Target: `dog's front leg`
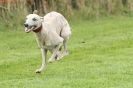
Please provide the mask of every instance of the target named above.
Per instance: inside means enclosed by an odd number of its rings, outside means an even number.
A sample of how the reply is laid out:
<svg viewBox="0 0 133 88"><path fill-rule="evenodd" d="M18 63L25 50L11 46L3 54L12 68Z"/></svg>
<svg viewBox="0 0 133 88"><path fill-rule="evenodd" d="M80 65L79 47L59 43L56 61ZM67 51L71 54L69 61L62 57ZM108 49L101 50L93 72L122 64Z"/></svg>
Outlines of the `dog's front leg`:
<svg viewBox="0 0 133 88"><path fill-rule="evenodd" d="M46 65L46 61L47 53L47 49L45 49L41 48L42 58L42 64L40 68L36 70L36 73L40 73L45 69Z"/></svg>

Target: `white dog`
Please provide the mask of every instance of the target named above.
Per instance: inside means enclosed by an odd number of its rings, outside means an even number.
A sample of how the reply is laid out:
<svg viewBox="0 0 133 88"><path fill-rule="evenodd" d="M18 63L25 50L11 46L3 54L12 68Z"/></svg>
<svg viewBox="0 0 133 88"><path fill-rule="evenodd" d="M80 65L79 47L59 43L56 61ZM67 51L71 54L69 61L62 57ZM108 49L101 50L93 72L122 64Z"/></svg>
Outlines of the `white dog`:
<svg viewBox="0 0 133 88"><path fill-rule="evenodd" d="M64 17L64 16L59 13L55 12L51 12L47 14L43 17L40 17L39 15L32 13L34 14L29 14L26 18L26 20L24 24L25 28L25 32L30 33L28 32L33 31L35 33L39 47L41 48L42 56L42 64L40 68L36 70L36 73L39 73L43 71L46 66L46 62L47 52L48 49L52 54L52 55L49 60L48 62L53 62L53 61L61 59L62 57L68 54L67 49L67 42L71 34L70 26L69 25L67 21ZM64 48L61 52L61 48L63 46Z"/></svg>

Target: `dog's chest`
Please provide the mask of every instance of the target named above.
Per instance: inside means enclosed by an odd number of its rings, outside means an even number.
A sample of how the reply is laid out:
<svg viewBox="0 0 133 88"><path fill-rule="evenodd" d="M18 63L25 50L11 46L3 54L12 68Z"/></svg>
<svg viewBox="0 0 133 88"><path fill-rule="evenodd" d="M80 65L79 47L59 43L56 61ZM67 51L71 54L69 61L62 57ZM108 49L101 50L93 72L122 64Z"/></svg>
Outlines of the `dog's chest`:
<svg viewBox="0 0 133 88"><path fill-rule="evenodd" d="M52 41L48 38L49 37L45 35L47 34L39 34L37 37L38 42L40 46L41 47L50 49L54 47L54 45L50 42Z"/></svg>
<svg viewBox="0 0 133 88"><path fill-rule="evenodd" d="M37 36L38 41L40 45L41 46L45 46L46 44L46 39L44 35L41 34Z"/></svg>
<svg viewBox="0 0 133 88"><path fill-rule="evenodd" d="M51 42L50 44L47 40L47 42L41 38L38 38L38 39L40 46L41 47L49 50L53 50L54 49L56 45L51 45Z"/></svg>
<svg viewBox="0 0 133 88"><path fill-rule="evenodd" d="M38 40L42 47L43 46L53 46L57 45L62 42L63 42L63 38L62 38L54 31L49 31L47 32L41 33L37 35Z"/></svg>

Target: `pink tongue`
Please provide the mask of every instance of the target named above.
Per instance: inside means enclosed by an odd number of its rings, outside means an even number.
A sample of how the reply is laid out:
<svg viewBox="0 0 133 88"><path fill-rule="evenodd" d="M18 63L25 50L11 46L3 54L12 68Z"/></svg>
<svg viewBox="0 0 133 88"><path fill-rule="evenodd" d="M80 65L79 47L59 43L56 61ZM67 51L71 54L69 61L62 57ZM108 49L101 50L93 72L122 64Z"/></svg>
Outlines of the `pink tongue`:
<svg viewBox="0 0 133 88"><path fill-rule="evenodd" d="M31 29L25 28L25 32L27 32L27 33L31 31Z"/></svg>

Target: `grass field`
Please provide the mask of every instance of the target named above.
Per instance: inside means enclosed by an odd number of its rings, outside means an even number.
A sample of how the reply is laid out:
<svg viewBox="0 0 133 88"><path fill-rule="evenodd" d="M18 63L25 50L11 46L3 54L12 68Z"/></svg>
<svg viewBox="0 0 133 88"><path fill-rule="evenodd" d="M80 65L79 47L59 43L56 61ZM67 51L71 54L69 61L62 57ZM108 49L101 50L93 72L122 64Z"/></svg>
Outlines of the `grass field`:
<svg viewBox="0 0 133 88"><path fill-rule="evenodd" d="M85 20L81 20L71 21L72 31L73 34L69 43L69 47L70 55L65 57L64 59L58 62L48 63L46 71L41 74L35 74L34 71L40 66L41 62L41 53L36 43L33 33L28 34L24 33L22 28L16 31L12 29L4 29L1 24L0 37L0 88L133 88L133 17L111 17L109 18L104 18L101 20L91 20L89 21Z"/></svg>

